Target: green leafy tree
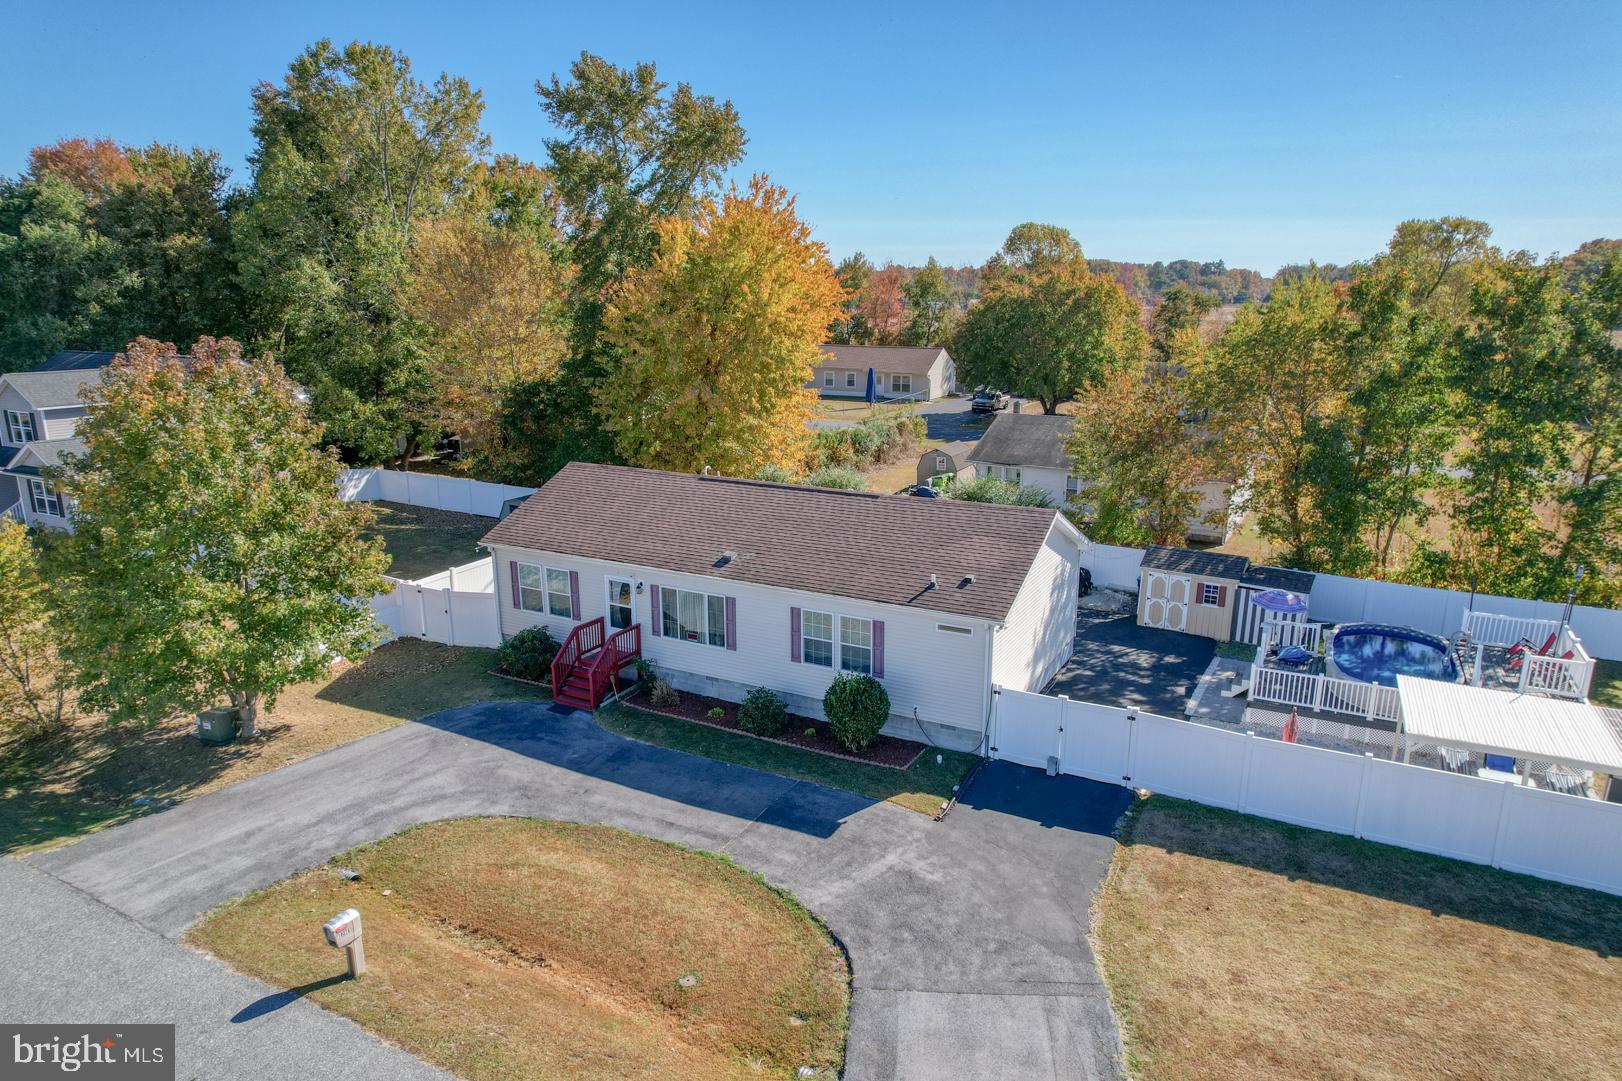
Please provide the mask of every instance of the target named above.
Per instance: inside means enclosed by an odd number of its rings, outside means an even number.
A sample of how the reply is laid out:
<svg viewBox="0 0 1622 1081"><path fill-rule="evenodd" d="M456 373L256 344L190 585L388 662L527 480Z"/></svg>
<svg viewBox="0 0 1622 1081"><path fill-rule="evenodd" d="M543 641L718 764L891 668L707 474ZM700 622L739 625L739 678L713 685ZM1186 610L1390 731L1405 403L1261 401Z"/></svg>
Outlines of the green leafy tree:
<svg viewBox="0 0 1622 1081"><path fill-rule="evenodd" d="M923 269L916 272L901 287L908 314L908 321L902 333L902 344L914 346L944 346L952 330L956 313L954 292L939 263L931 256Z"/></svg>
<svg viewBox="0 0 1622 1081"><path fill-rule="evenodd" d="M1113 278L1091 273L1069 233L1052 226L1021 225L981 275L985 294L968 312L952 338L952 353L962 381L969 385L986 384L1039 401L1048 414L1101 381L1113 370L1141 362L1145 345L1139 309Z"/></svg>
<svg viewBox="0 0 1622 1081"><path fill-rule="evenodd" d="M401 285L408 273L414 230L419 221L452 211L468 188L488 140L480 129L483 97L463 79L442 75L430 86L413 76L409 59L388 47L356 42L340 48L323 39L295 59L280 85L262 84L255 90L252 200L234 230L239 285L249 297L254 345L282 357L289 372L311 389L313 411L327 424L327 437L355 461L376 462L395 456L401 439L406 457L437 433L430 360L421 329L401 311Z"/></svg>
<svg viewBox="0 0 1622 1081"><path fill-rule="evenodd" d="M52 566L61 588L63 651L77 673L82 704L106 710L114 720L155 720L227 699L240 713L243 736L253 737L260 708L270 708L285 686L322 675L334 660L357 658L375 642L378 628L366 601L385 587L382 540L367 535L368 510L341 500L335 484L341 467L334 453L319 450L320 428L308 418L294 386L271 360L242 361L234 342L202 339L192 349L196 362L175 359L173 345L140 339L88 394L89 414L82 429L87 451L67 460L59 478L75 508L75 531L59 543Z"/></svg>
<svg viewBox="0 0 1622 1081"><path fill-rule="evenodd" d="M1622 328L1622 251L1621 247L1591 275L1574 279L1578 287L1567 303L1572 332L1569 389L1572 395L1566 410L1567 466L1557 482L1555 496L1559 514L1561 535L1542 588L1545 595L1558 596L1564 583L1574 580L1577 565L1587 569L1579 594L1584 603L1613 607L1622 606L1622 345L1618 328Z"/></svg>
<svg viewBox="0 0 1622 1081"><path fill-rule="evenodd" d="M1218 306L1216 299L1210 295L1179 285L1167 290L1155 307L1150 318L1149 343L1153 359L1164 367L1170 368L1188 358L1179 356L1191 350L1203 352L1199 329L1205 317Z"/></svg>
<svg viewBox="0 0 1622 1081"><path fill-rule="evenodd" d="M1254 513L1260 534L1279 546L1288 564L1312 570L1321 558L1317 497L1310 466L1320 427L1341 407L1354 367L1344 343L1347 326L1336 285L1311 275L1277 288L1267 306L1247 305L1189 373L1191 404L1203 416L1222 474L1250 478L1244 507Z"/></svg>
<svg viewBox="0 0 1622 1081"><path fill-rule="evenodd" d="M684 82L671 89L650 62L623 69L584 51L570 68L568 81L557 77L535 83L541 107L560 135L547 140L548 169L559 204L559 218L575 269L570 353L555 376L512 386L502 412L507 478L523 483L539 483L570 460L609 460L615 458L614 440L597 418L595 389L618 364L621 357L599 338L607 292L626 273L651 265L659 240L658 223L669 218L692 220L705 197L714 195L727 169L742 159L745 136L732 103L697 94Z"/></svg>
<svg viewBox="0 0 1622 1081"><path fill-rule="evenodd" d="M863 300L876 269L862 252L857 252L838 263L836 274L847 295L841 306L842 314L832 325L829 332L829 342L837 344L871 344L874 332L863 310Z"/></svg>
<svg viewBox="0 0 1622 1081"><path fill-rule="evenodd" d="M0 519L0 588L7 602L0 610L0 729L11 730L26 739L46 736L61 730L69 715L69 681L59 661L51 627L52 605L45 580L41 572L38 554L26 528L14 519Z"/></svg>

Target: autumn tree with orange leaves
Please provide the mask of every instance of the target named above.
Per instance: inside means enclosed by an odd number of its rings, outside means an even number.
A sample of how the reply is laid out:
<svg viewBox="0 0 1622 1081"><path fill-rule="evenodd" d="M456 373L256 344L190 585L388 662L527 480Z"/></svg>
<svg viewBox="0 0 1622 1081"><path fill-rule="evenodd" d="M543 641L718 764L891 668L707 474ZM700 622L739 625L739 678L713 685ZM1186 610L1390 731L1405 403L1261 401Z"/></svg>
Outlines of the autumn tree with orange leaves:
<svg viewBox="0 0 1622 1081"><path fill-rule="evenodd" d="M598 411L620 458L633 465L688 471L710 468L725 475L748 476L768 467L791 469L799 464L814 393L806 388L820 357L820 345L845 296L824 245L814 240L786 190L757 174L743 192L734 187L718 201L706 200L695 217L661 221L654 264L629 274L612 296L604 317L603 338L624 357L597 390Z"/></svg>

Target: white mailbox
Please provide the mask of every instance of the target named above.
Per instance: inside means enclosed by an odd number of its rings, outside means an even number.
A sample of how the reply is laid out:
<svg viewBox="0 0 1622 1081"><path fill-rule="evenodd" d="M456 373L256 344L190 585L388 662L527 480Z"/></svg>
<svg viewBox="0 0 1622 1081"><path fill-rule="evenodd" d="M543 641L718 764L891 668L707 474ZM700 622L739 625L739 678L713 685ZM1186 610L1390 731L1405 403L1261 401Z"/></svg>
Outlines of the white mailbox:
<svg viewBox="0 0 1622 1081"><path fill-rule="evenodd" d="M349 908L324 923L323 929L326 939L331 946L339 948L349 947L361 935L361 916L357 909Z"/></svg>

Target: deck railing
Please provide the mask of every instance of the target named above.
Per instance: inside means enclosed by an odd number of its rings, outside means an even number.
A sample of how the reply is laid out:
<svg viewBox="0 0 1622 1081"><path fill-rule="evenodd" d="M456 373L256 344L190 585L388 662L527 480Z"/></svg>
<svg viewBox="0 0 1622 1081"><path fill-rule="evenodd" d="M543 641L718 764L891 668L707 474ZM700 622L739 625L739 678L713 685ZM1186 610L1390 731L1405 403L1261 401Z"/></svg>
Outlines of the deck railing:
<svg viewBox="0 0 1622 1081"><path fill-rule="evenodd" d="M1528 691L1581 700L1587 700L1595 668L1595 660L1587 654L1579 637L1568 626L1559 629L1556 641L1547 654L1540 655L1528 650L1521 654L1519 690Z"/></svg>
<svg viewBox="0 0 1622 1081"><path fill-rule="evenodd" d="M569 634L555 656L551 671L554 693L561 690L569 675L582 658L601 647L604 641L604 618L598 617L577 625Z"/></svg>
<svg viewBox="0 0 1622 1081"><path fill-rule="evenodd" d="M1249 696L1252 701L1263 701L1294 707L1361 717L1367 720L1395 722L1400 718L1396 688L1312 673L1257 666L1253 671Z"/></svg>
<svg viewBox="0 0 1622 1081"><path fill-rule="evenodd" d="M0 518L10 518L20 523L25 523L21 501L18 501L5 508L0 514Z"/></svg>
<svg viewBox="0 0 1622 1081"><path fill-rule="evenodd" d="M1523 642L1530 642L1533 649L1540 648L1550 636L1558 634L1560 627L1559 621L1517 617L1474 611L1466 611L1461 622L1461 631L1473 642L1492 646L1511 647Z"/></svg>
<svg viewBox="0 0 1622 1081"><path fill-rule="evenodd" d="M641 655L640 650L641 627L639 623L634 623L630 626L619 630L608 638L599 654L591 661L590 673L594 701L600 701L608 690L618 691L619 672Z"/></svg>

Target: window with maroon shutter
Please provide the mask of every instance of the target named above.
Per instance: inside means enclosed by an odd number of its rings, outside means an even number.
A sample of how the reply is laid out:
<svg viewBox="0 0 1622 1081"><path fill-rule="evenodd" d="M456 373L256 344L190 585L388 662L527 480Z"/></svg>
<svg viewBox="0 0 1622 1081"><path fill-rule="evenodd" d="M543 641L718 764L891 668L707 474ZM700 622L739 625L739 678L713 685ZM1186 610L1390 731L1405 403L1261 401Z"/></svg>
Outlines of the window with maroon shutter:
<svg viewBox="0 0 1622 1081"><path fill-rule="evenodd" d="M736 606L736 599L730 596L725 598L725 649L737 651Z"/></svg>
<svg viewBox="0 0 1622 1081"><path fill-rule="evenodd" d="M577 571L571 570L568 573L570 601L570 618L577 621L581 619L582 615L580 601L579 576Z"/></svg>
<svg viewBox="0 0 1622 1081"><path fill-rule="evenodd" d="M790 607L790 634L791 638L790 657L791 661L797 663L801 661L802 657L801 635L802 615L800 607Z"/></svg>
<svg viewBox="0 0 1622 1081"><path fill-rule="evenodd" d="M661 587L657 585L649 586L650 609L649 625L653 636L661 636L662 631L661 600Z"/></svg>

